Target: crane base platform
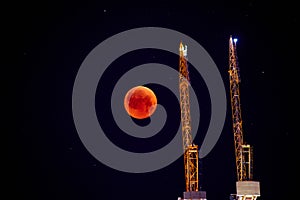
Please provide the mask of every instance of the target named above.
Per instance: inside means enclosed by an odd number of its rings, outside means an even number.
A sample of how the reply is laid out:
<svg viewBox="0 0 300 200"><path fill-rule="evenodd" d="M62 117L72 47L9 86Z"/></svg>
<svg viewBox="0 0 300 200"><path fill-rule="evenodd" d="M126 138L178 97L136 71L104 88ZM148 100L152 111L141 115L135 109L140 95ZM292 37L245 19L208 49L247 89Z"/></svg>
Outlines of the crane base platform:
<svg viewBox="0 0 300 200"><path fill-rule="evenodd" d="M183 199L182 198L178 198L178 200L208 200L206 198L206 191L190 191L188 192L184 192L183 195Z"/></svg>
<svg viewBox="0 0 300 200"><path fill-rule="evenodd" d="M249 195L254 196L260 196L260 185L258 181L238 181L237 183L236 181L237 196L245 196Z"/></svg>

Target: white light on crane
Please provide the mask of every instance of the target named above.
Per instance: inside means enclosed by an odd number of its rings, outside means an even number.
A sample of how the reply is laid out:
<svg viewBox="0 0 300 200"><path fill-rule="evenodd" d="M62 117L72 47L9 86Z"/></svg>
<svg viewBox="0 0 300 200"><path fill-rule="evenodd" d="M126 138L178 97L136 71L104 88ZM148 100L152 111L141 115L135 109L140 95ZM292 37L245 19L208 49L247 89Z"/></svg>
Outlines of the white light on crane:
<svg viewBox="0 0 300 200"><path fill-rule="evenodd" d="M236 43L238 39L236 38L233 39L234 43Z"/></svg>

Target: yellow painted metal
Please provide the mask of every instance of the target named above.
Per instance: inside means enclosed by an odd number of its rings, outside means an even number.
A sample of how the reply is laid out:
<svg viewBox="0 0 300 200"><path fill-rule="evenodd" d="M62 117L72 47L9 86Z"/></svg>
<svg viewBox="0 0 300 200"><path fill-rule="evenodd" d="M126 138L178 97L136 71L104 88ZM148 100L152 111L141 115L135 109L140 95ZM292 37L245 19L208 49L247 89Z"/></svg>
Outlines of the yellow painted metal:
<svg viewBox="0 0 300 200"><path fill-rule="evenodd" d="M232 114L232 118L234 139L235 155L236 159L237 177L237 200L256 200L259 195L260 197L260 191L259 182L255 181L251 181L253 178L253 149L249 144L244 144L243 133L242 120L240 98L240 89L239 85L241 80L240 79L239 69L237 56L236 49L236 42L232 40L232 36L230 36L229 43L229 70L230 90L230 94Z"/></svg>
<svg viewBox="0 0 300 200"><path fill-rule="evenodd" d="M181 114L182 136L183 140L184 160L185 173L186 187L186 191L198 191L199 180L198 179L198 146L193 144L191 132L191 125L190 108L189 85L190 83L187 60L187 47L180 43L179 50L180 55L179 64L179 80L180 102Z"/></svg>
<svg viewBox="0 0 300 200"><path fill-rule="evenodd" d="M236 158L237 176L237 180L239 181L246 180L246 177L245 168L243 164L243 154L242 156L243 148L242 149L243 141L243 135L242 120L240 102L240 94L239 85L240 81L239 70L237 62L236 48L235 44L232 39L232 37L230 37L229 46L229 67L230 89L230 94L231 102L232 114L233 128L234 138L235 154Z"/></svg>

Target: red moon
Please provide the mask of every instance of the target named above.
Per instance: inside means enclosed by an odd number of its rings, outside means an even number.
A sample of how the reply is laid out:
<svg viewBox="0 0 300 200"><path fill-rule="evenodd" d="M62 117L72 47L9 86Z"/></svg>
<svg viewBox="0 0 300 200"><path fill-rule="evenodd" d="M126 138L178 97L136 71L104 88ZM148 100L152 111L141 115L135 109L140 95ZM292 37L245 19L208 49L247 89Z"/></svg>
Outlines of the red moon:
<svg viewBox="0 0 300 200"><path fill-rule="evenodd" d="M157 99L155 93L150 89L146 87L142 86L136 86L129 90L126 94L124 100L124 105L125 109L130 116L135 118L138 119L144 119L149 117L153 114L156 109L157 105Z"/></svg>

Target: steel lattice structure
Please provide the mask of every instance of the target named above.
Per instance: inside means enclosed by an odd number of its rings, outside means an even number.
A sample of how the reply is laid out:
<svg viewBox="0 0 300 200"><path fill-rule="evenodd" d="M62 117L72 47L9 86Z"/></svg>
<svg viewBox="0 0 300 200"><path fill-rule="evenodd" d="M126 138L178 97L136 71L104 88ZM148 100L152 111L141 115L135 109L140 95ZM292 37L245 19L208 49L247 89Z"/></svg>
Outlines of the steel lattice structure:
<svg viewBox="0 0 300 200"><path fill-rule="evenodd" d="M259 182L255 181L252 181L253 177L253 148L249 145L244 144L242 121L241 109L240 96L240 87L239 85L241 80L240 77L238 62L236 48L236 39L233 40L231 35L230 37L229 42L229 68L230 92L232 115L233 130L234 138L235 155L236 159L237 179L237 193L236 195L238 200L254 200L260 195Z"/></svg>
<svg viewBox="0 0 300 200"><path fill-rule="evenodd" d="M184 160L185 173L186 187L186 191L198 191L199 180L198 179L198 146L193 143L191 131L190 103L189 88L190 83L187 60L187 47L180 43L179 52L180 52L179 69L179 80L180 102L181 113L182 135L183 140Z"/></svg>

